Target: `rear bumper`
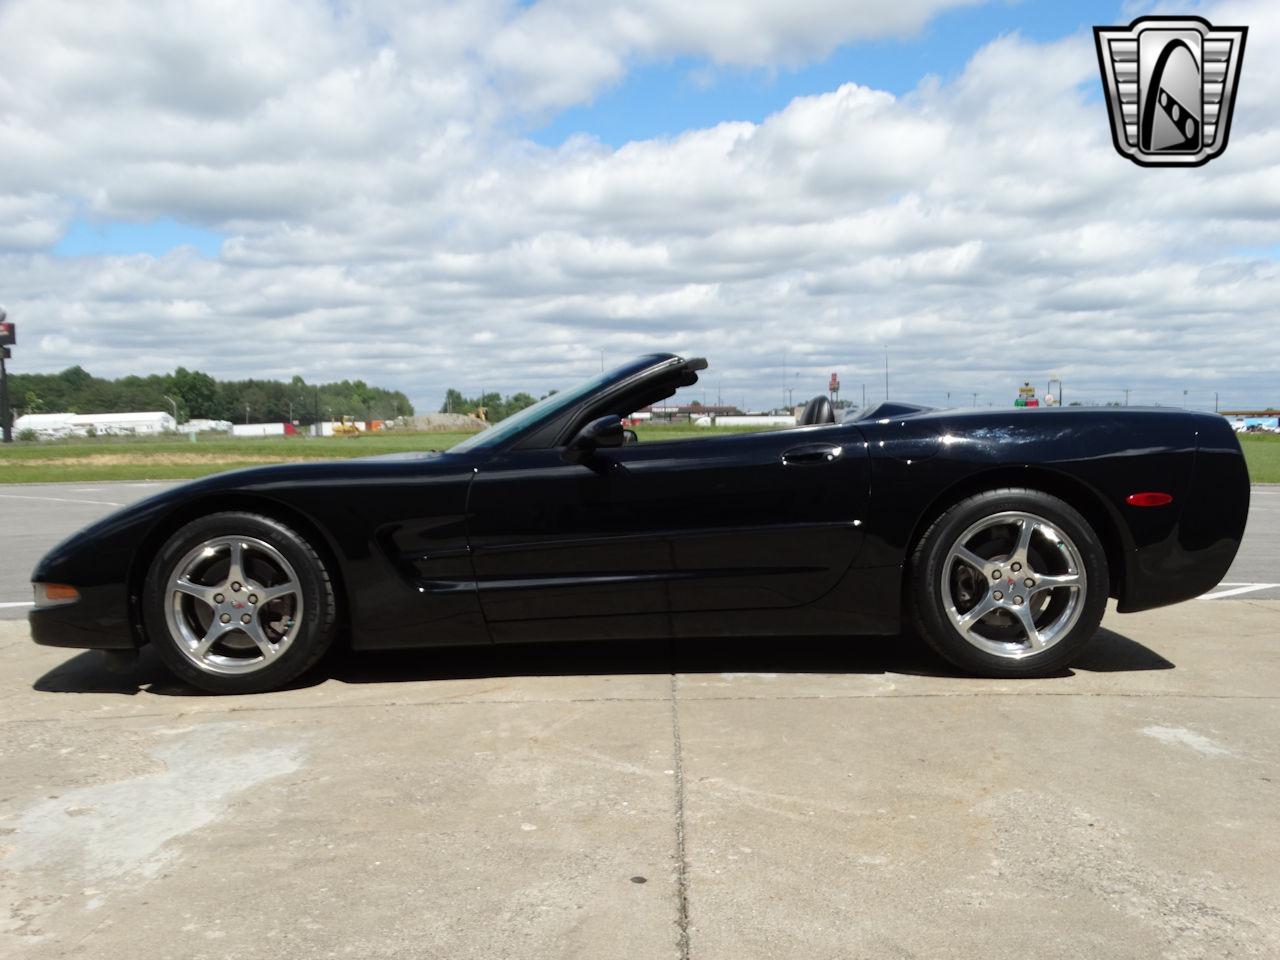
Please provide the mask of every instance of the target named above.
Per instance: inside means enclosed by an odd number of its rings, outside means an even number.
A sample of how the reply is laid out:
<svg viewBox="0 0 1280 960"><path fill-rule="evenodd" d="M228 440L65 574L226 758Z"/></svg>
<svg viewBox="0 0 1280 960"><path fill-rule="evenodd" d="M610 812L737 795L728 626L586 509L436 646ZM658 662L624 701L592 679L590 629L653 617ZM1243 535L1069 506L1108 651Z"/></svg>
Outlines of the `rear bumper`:
<svg viewBox="0 0 1280 960"><path fill-rule="evenodd" d="M1250 497L1249 475L1235 435L1223 437L1215 429L1212 435L1204 438L1196 453L1191 481L1182 499L1180 514L1163 539L1134 550L1118 606L1119 612L1134 612L1187 600L1205 594L1223 579L1235 558L1245 531ZM1224 421L1221 428L1229 431Z"/></svg>

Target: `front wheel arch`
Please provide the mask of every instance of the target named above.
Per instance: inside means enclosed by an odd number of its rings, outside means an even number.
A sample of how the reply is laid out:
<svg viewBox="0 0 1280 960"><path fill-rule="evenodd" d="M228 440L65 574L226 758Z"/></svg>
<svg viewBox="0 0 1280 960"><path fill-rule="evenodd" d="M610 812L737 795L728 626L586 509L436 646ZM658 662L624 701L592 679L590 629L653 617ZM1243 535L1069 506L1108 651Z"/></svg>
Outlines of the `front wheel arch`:
<svg viewBox="0 0 1280 960"><path fill-rule="evenodd" d="M142 615L141 600L146 576L155 557L160 549L175 532L192 521L211 514L237 511L258 514L285 524L304 537L319 556L328 571L337 608L337 642L342 643L350 636L351 602L346 585L342 566L338 561L338 552L320 526L300 511L273 499L249 494L213 494L181 505L164 516L148 533L134 553L127 580L131 627L139 647L149 642Z"/></svg>

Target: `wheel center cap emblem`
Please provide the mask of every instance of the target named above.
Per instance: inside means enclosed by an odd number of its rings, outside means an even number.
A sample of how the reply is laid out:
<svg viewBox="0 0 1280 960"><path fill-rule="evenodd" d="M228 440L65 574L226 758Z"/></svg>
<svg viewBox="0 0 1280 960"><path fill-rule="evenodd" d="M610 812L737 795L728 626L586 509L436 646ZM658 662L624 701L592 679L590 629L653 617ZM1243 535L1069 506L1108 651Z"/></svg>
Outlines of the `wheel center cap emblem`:
<svg viewBox="0 0 1280 960"><path fill-rule="evenodd" d="M1013 578L1008 578L1007 581L1007 585L1010 587L1014 586L1015 582Z"/></svg>
<svg viewBox="0 0 1280 960"><path fill-rule="evenodd" d="M232 601L231 606L235 609L241 609L244 607L244 603L239 601Z"/></svg>

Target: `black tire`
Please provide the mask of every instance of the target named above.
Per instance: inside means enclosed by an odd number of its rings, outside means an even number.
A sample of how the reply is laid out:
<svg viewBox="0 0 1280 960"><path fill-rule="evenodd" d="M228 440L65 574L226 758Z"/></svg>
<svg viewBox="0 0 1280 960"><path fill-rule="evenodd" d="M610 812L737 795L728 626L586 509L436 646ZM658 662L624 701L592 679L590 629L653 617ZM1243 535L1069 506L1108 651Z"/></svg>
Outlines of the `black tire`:
<svg viewBox="0 0 1280 960"><path fill-rule="evenodd" d="M1073 662L1096 633L1105 610L1109 589L1109 573L1105 551L1095 531L1081 514L1062 499L1034 489L1002 488L973 495L953 505L934 521L920 539L910 559L908 593L913 622L928 644L949 662L972 674L995 677L1033 677L1057 674ZM999 538L1016 536L1022 527L1016 520L1002 527L1001 518L1019 514L1042 519L1065 538L1049 541L1039 525L1031 550L1044 567L1078 558L1079 585L1046 590L1036 576L1053 574L1054 570L1035 571L1029 562L1026 570L992 569L1002 564L1012 567L1016 545ZM963 535L976 528L978 537L991 537L985 550L974 551L980 559L991 558L985 574L977 574L975 565L948 555ZM1000 605L968 626L977 639L970 640L951 616L977 612L978 598L994 604L1000 588ZM1061 631L1042 649L1034 649L1027 629L1018 619L1031 613L1032 625L1042 629L1058 624ZM1029 581L1040 590L1021 589ZM1044 604L1038 615L1031 604ZM1025 647L1025 652L1014 649L1018 641ZM1059 619L1048 623L1050 613ZM1019 609L1010 606L1016 599Z"/></svg>
<svg viewBox="0 0 1280 960"><path fill-rule="evenodd" d="M198 519L177 530L158 551L146 576L142 597L143 619L148 638L167 667L182 680L205 691L222 694L245 694L275 689L295 679L318 662L334 640L337 618L335 595L330 576L317 552L305 539L287 525L269 517L245 512L221 512ZM233 599L228 587L221 587L225 603L240 602L237 611L196 599L175 601L171 581L182 562L205 544L244 537L244 583ZM279 653L268 659L265 646L259 654L247 627L241 629L233 622L205 657L184 651L183 628L198 634L205 616L211 620L219 609L239 615L241 610L254 610L252 627L280 641ZM249 604L254 589L268 590L278 582L296 587L286 596L256 608ZM273 567L291 574L286 580L268 580ZM236 673L219 672L212 659L225 660ZM270 617L279 616L280 633ZM210 567L214 581L222 574ZM242 649L218 646L233 643ZM266 546L255 551L252 542ZM260 626L258 616L268 621ZM254 667L253 658L263 661Z"/></svg>

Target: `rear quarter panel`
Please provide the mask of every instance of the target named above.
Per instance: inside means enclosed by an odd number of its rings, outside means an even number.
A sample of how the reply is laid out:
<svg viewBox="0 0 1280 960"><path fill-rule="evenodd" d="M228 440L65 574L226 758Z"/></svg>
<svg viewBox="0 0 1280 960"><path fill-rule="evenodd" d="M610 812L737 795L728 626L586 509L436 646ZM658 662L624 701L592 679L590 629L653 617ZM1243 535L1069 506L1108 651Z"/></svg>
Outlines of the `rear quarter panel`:
<svg viewBox="0 0 1280 960"><path fill-rule="evenodd" d="M1062 496L1083 512L1106 542L1112 570L1112 590L1123 613L1171 603L1201 594L1222 579L1238 548L1248 507L1248 479L1237 441L1222 417L1165 409L1082 409L947 412L862 425L872 459L872 505L861 563L871 569L903 564L923 529L947 507L970 493L999 486L1031 486ZM1158 490L1174 496L1166 507L1138 508L1124 502L1129 493Z"/></svg>

